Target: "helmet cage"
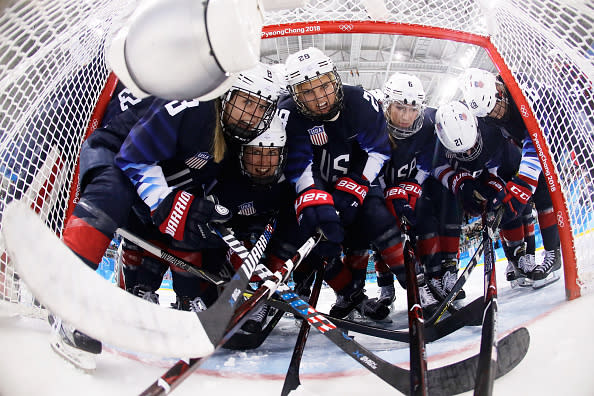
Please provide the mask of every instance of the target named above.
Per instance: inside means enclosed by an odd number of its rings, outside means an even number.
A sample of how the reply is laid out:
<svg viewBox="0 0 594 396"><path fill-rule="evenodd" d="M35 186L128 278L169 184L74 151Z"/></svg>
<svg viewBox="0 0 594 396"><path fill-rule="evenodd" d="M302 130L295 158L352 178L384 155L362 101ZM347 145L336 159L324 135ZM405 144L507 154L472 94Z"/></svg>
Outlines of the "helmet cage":
<svg viewBox="0 0 594 396"><path fill-rule="evenodd" d="M239 143L247 143L251 141L268 129L273 118L277 103L277 99L271 100L269 96L265 97L258 92L254 92L244 89L236 88L227 92L222 101L222 111L221 123L226 136ZM255 114L256 109L261 106L266 106L261 117ZM245 108L252 103L249 102L255 102L253 110ZM244 118L245 113L250 115Z"/></svg>
<svg viewBox="0 0 594 396"><path fill-rule="evenodd" d="M397 139L405 139L415 134L422 128L424 119L424 114L426 106L423 104L418 104L413 101L411 105L405 98L403 101L395 100L390 101L386 100L382 104L387 125L387 129L391 136ZM409 127L405 127L397 126L392 123L390 112L390 106L393 104L410 108L404 111L410 111L411 107L418 111L418 115Z"/></svg>
<svg viewBox="0 0 594 396"><path fill-rule="evenodd" d="M260 142L259 145L242 145L239 156L241 172L245 176L256 186L270 186L279 181L283 173L284 165L286 158L286 146L265 145ZM269 168L273 166L276 167L272 173L268 172L262 175L251 173L248 168L256 169ZM247 162L249 157L251 162ZM251 154L249 156L245 154Z"/></svg>
<svg viewBox="0 0 594 396"><path fill-rule="evenodd" d="M332 71L325 73L316 72L316 75L303 81L288 86L288 89L297 106L299 112L306 117L315 121L323 121L332 119L343 109L343 92L341 79L335 67ZM317 96L309 100L305 100L302 92L306 89L312 89L322 86L318 83L322 75L329 75L333 90L329 92L328 89L324 88L325 95L320 97ZM320 102L325 98L329 102L329 95L335 94L335 99L333 104L329 111L323 114L312 111L307 107L307 102Z"/></svg>
<svg viewBox="0 0 594 396"><path fill-rule="evenodd" d="M501 77L497 75L496 83L497 91L495 95L496 102L494 107L488 115L489 117L500 120L507 120L509 116L508 107L509 109L509 95L506 87L500 79Z"/></svg>

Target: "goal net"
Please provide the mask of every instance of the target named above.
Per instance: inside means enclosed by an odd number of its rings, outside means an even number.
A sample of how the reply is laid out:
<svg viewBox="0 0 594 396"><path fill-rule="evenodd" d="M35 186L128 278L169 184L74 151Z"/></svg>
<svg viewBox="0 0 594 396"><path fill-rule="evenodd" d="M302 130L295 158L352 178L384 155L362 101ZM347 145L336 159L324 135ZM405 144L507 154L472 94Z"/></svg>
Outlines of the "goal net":
<svg viewBox="0 0 594 396"><path fill-rule="evenodd" d="M470 66L483 67L484 57L502 76L522 114L539 154L552 197L561 236L567 296L571 299L590 289L594 283L593 216L594 182L594 100L592 96L592 81L594 77L594 4L590 1L522 0L477 1L465 0L307 0L302 8L278 11L264 11L263 62L283 63L289 54L312 45L328 51L322 37L341 35L349 37L351 45L350 59L357 60L365 49L361 38L390 36L393 45L386 48L386 75L412 63L392 57L397 40L417 40L417 51L423 51L429 40L442 40L444 46L462 44L471 49ZM15 199L26 200L58 236L77 196L77 157L84 138L100 123L102 110L110 97L113 84L105 61L104 46L139 2L127 0L10 0L0 16L0 215L5 204ZM19 278L0 239L0 300L19 313L44 315ZM422 65L424 72L434 74L434 82L446 77L454 77L464 71L455 58L448 65ZM347 82L362 83L352 71L339 70ZM383 80L366 81L366 89L380 88ZM535 82L547 89L533 90Z"/></svg>

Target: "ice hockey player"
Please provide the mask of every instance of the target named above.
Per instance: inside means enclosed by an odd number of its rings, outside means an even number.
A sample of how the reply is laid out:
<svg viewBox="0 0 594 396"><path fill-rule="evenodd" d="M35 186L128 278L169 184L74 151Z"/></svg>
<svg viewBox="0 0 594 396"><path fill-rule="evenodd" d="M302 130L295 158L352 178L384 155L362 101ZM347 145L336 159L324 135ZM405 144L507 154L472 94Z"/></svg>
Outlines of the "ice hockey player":
<svg viewBox="0 0 594 396"><path fill-rule="evenodd" d="M206 223L213 221L227 221L230 215L227 209L206 199L169 186L163 172L163 164L168 160L184 161L191 170L189 174L193 184L209 183L218 172L226 152L225 136L239 142L247 142L262 133L270 123L276 107L278 83L269 77L263 64L245 73L247 77L250 72L266 76L262 85L252 85L252 91L242 86L230 89L223 98L208 102L190 101L168 101L156 98L146 98L141 110L133 106L116 117L97 133L93 133L83 146L81 153L81 197L66 225L63 235L64 241L86 264L96 269L116 229L126 225L134 204L149 211L154 225L178 248L185 247L189 250L198 250L212 243L220 243L219 239L207 231ZM65 343L92 353L100 353L101 343L64 326L56 326ZM245 78L250 84L254 84L251 78ZM181 221L176 220L179 213Z"/></svg>
<svg viewBox="0 0 594 396"><path fill-rule="evenodd" d="M522 148L521 162L516 175L503 176L507 182L506 189L510 191L522 191L505 203L516 217L502 225L501 233L504 241L504 248L508 262L506 277L512 284L531 285L537 288L560 278L555 272L561 268L560 239L552 202L535 148L519 111L501 78L485 70L472 68L467 70L462 80L462 89L465 100L476 116L484 120L485 124L497 126L503 135ZM536 208L545 251L544 261L537 265L535 261L535 251L534 220L532 213L532 201Z"/></svg>
<svg viewBox="0 0 594 396"><path fill-rule="evenodd" d="M289 229L294 229L295 217L292 203L295 198L294 190L284 177L283 170L287 158L285 129L281 118L275 117L267 130L253 140L240 146L237 153L226 160L224 167L211 193L216 196L221 204L228 208L233 216L225 225L232 230L236 238L250 249L272 217L276 219L276 227L266 249L264 262L272 272L279 270L284 262L275 253L288 237ZM245 332L254 333L261 331L270 307L264 304L250 316L242 327ZM230 249L223 249L223 258L230 261L236 271L243 261ZM258 283L261 279L252 279Z"/></svg>
<svg viewBox="0 0 594 396"><path fill-rule="evenodd" d="M504 213L501 222L502 226L517 219L518 213L525 209L520 201L525 194L524 190L514 187L513 180L520 166L521 156L521 149L502 135L496 126L484 123L482 119L477 119L466 105L460 102L452 102L440 107L436 114L436 131L441 143L439 156L441 165L434 167L433 174L446 185L460 198L464 210L472 216L479 216L486 210L493 210L503 205ZM513 182L506 184L505 178ZM524 265L525 261L521 261L519 265Z"/></svg>
<svg viewBox="0 0 594 396"><path fill-rule="evenodd" d="M385 197L388 208L399 220L404 219L411 227L409 233L412 240L416 240L416 248L424 270L419 272L419 290L421 302L425 313L431 313L438 304L450 291L457 278L457 244L449 243L448 233L459 228L458 219L448 215L456 204L455 198L434 179L428 177L431 171L434 147L437 141L434 131L435 109L426 107L425 92L418 77L403 73L395 73L388 80L383 89L384 94L383 107L392 149L391 157L384 166L381 179L385 187ZM386 272L378 274L378 283L381 292L379 301L383 301L382 297L394 293L392 277L386 279ZM405 286L406 280L402 256L389 267L393 271L401 285ZM380 263L385 262L380 254Z"/></svg>
<svg viewBox="0 0 594 396"><path fill-rule="evenodd" d="M343 85L331 59L318 49L310 47L289 56L286 61L287 87L291 95L279 102L279 114L286 122L288 158L285 174L297 193L295 208L303 239L309 237L319 227L328 239L316 247L315 252L321 256L329 258L324 278L337 294L337 300L330 311L331 316L344 317L356 309L363 315L376 320L384 319L389 313L389 308L364 295L365 269L367 265L367 253L370 243L375 244L380 252L397 248L401 236L393 231L393 219L383 201L383 193L376 179L379 172L390 152L388 138L385 132L385 121L380 108L373 96L361 88ZM354 267L340 259L343 244L346 256L354 257Z"/></svg>

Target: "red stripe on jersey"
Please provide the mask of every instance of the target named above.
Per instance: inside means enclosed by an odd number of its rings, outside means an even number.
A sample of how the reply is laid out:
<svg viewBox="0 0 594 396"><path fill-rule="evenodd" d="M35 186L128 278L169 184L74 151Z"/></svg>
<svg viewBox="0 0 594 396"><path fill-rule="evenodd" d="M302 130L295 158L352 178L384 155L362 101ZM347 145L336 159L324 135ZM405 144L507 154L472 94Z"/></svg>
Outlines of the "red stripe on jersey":
<svg viewBox="0 0 594 396"><path fill-rule="evenodd" d="M385 249L380 252L382 259L387 265L391 269L399 267L404 266L403 246L402 241L398 243Z"/></svg>
<svg viewBox="0 0 594 396"><path fill-rule="evenodd" d="M539 225L541 229L550 227L557 224L556 221L556 217L554 211L550 210L552 211L540 212L538 214L538 219Z"/></svg>
<svg viewBox="0 0 594 396"><path fill-rule="evenodd" d="M97 229L93 227L83 220L74 215L69 218L63 233L63 241L68 247L80 256L98 265L102 259L112 238L107 236Z"/></svg>
<svg viewBox="0 0 594 396"><path fill-rule="evenodd" d="M525 236L524 229L524 225L519 225L521 226L510 229L502 229L501 233L504 239L508 242L516 242L523 241Z"/></svg>
<svg viewBox="0 0 594 396"><path fill-rule="evenodd" d="M419 255L423 257L436 254L439 250L439 237L435 236L427 239L422 239L418 240L417 245Z"/></svg>
<svg viewBox="0 0 594 396"><path fill-rule="evenodd" d="M456 254L458 253L459 249L459 237L454 237L440 236L440 244L441 252Z"/></svg>

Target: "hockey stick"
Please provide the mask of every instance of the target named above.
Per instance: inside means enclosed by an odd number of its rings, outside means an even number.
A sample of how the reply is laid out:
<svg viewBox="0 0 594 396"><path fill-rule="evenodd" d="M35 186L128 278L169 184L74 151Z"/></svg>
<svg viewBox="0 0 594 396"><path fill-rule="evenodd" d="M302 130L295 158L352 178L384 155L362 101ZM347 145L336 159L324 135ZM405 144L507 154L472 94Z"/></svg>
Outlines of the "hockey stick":
<svg viewBox="0 0 594 396"><path fill-rule="evenodd" d="M432 342L442 338L465 326L477 326L482 324L482 316L484 301L482 296L460 309L454 314L441 321L434 326L424 328L425 342ZM396 330L378 327L345 319L336 318L326 314L322 314L333 323L344 330L353 331L362 334L384 339L407 343L409 342L409 334L408 330ZM287 303L275 297L269 300L269 305L286 312L290 312L290 308Z"/></svg>
<svg viewBox="0 0 594 396"><path fill-rule="evenodd" d="M248 283L253 269L271 234L274 224L268 225L266 231L260 238L252 255L228 284L220 298L206 311L195 313L168 309L141 299L119 288L115 288L86 265L46 227L42 220L24 202L14 201L6 206L3 215L3 233L10 258L15 261L22 279L27 283L32 293L51 311L86 334L114 346L164 357L179 356L207 356L213 352L235 310L237 300ZM97 304L97 296L101 296L101 304ZM176 324L172 329L171 322Z"/></svg>
<svg viewBox="0 0 594 396"><path fill-rule="evenodd" d="M301 360L311 325L306 321L302 321L299 333L295 345L285 379L281 393L281 396L287 396L292 391L297 389L301 383L299 377L299 372ZM316 271L316 277L310 297L309 302L312 307L316 307L323 281L324 267L323 266Z"/></svg>
<svg viewBox="0 0 594 396"><path fill-rule="evenodd" d="M501 207L495 212L490 212L483 215L483 221L485 225L483 232L484 256L484 280L485 284L484 295L484 310L479 359L474 390L474 394L480 396L489 396L492 394L497 362L497 341L496 336L497 312L498 308L497 299L497 290L495 264L495 253L491 233L494 233L500 222L503 212L503 208ZM489 223L495 226L491 229L488 225Z"/></svg>
<svg viewBox="0 0 594 396"><path fill-rule="evenodd" d="M272 294L279 283L287 279L291 272L316 245L322 236L320 234L315 237L309 238L297 251L294 257L286 261L281 271L272 274L267 268L259 263L253 272L265 280L262 286L253 293L252 297L243 303L236 311L230 321L225 333L216 345L215 350L224 345L241 326L246 319L249 312L265 302ZM180 360L172 366L169 370L142 392L140 396L154 396L168 394L180 384L187 376L201 365L205 359L201 357L187 360ZM252 256L246 249L234 236L230 231L221 224L212 225L212 227L223 240L236 251L240 258L247 260ZM261 268L267 269L264 273ZM256 242L254 249L258 246Z"/></svg>
<svg viewBox="0 0 594 396"><path fill-rule="evenodd" d="M433 314L425 321L426 326L429 326L439 322L445 313L454 301L466 282L472 272L478 263L478 258L482 254L484 245L482 240L473 256L447 296L440 303Z"/></svg>
<svg viewBox="0 0 594 396"><path fill-rule="evenodd" d="M426 321L426 326L439 322L444 313L449 308L464 285L475 267L478 265L478 259L483 252L485 246L485 242L483 238L473 255L473 256L448 295L439 305L435 311ZM483 224L483 232L486 230L494 235L499 226L503 213L500 208L492 220L491 224Z"/></svg>
<svg viewBox="0 0 594 396"><path fill-rule="evenodd" d="M427 368L423 313L420 301L416 272L417 260L412 241L408 233L409 227L407 223L403 221L402 226L404 241L404 255L407 285L408 316L409 328L410 374L410 395L419 396L427 396Z"/></svg>
<svg viewBox="0 0 594 396"><path fill-rule="evenodd" d="M391 364L382 359L351 338L298 296L287 284L280 283L275 292L281 299L287 303L291 312L302 317L346 353L364 367L396 389L406 394L410 391L409 370ZM427 371L429 390L443 388L445 394L454 394L463 392L469 389L468 385L474 386L474 375L469 372L469 367L476 367L478 355L476 355L457 363ZM514 364L502 365L498 374L505 374L521 361L526 354L529 341L526 329L522 328L507 336L506 345L506 350L501 352L510 355L509 360ZM270 274L269 270L264 267L262 272Z"/></svg>
<svg viewBox="0 0 594 396"><path fill-rule="evenodd" d="M172 254L156 246L127 230L119 227L116 232L123 237L147 251L155 256L159 257L172 264L215 285L219 286L225 284L225 281L220 277L203 270Z"/></svg>

